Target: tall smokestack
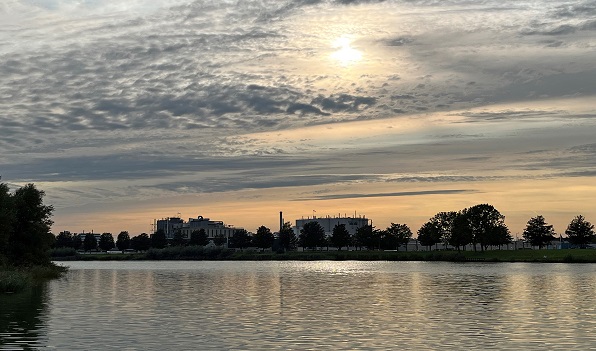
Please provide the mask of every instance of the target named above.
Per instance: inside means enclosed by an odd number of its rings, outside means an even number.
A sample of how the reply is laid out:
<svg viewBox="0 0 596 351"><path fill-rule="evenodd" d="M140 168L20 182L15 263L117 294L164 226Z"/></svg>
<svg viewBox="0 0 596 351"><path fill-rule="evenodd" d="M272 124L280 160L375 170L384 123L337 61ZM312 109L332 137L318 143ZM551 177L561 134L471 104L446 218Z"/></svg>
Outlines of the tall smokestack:
<svg viewBox="0 0 596 351"><path fill-rule="evenodd" d="M280 212L280 219L279 217L280 223L280 228L279 226L280 233L283 227L283 214L281 210Z"/></svg>

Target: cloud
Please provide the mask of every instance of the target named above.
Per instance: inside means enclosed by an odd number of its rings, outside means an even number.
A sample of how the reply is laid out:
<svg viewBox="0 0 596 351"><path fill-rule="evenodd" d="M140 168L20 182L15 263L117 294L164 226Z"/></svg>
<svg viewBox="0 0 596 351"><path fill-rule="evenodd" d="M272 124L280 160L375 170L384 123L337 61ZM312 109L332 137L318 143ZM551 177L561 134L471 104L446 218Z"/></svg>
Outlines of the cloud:
<svg viewBox="0 0 596 351"><path fill-rule="evenodd" d="M470 193L475 191L473 190L451 189L445 190L438 190L420 191L404 192L382 193L358 194L336 194L322 195L316 196L309 198L300 198L292 201L309 201L328 200L341 199L364 198L389 197L419 196L432 195L448 195Z"/></svg>

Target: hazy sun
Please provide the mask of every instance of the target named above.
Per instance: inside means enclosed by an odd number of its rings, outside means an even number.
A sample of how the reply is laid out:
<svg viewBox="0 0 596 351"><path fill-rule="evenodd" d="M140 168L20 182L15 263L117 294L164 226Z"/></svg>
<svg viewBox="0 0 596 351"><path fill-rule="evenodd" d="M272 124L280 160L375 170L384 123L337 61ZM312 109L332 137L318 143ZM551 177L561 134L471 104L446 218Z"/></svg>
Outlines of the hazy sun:
<svg viewBox="0 0 596 351"><path fill-rule="evenodd" d="M361 60L362 56L361 52L351 47L351 42L349 38L345 37L340 37L333 42L332 47L336 50L331 54L331 58L337 61L343 66L347 66L355 63Z"/></svg>

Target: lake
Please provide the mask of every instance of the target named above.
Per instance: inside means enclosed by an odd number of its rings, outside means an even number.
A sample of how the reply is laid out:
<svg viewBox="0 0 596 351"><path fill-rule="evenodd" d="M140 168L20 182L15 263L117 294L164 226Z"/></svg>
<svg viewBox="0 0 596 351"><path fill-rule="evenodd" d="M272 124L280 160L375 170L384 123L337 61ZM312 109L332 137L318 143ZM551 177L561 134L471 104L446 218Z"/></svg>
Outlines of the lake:
<svg viewBox="0 0 596 351"><path fill-rule="evenodd" d="M49 282L29 293L0 296L0 350L25 350L49 348L59 350L543 350L596 350L596 264L486 263L315 261L222 262L218 261L163 261L131 262L110 261L106 262L63 262L71 269L65 278Z"/></svg>

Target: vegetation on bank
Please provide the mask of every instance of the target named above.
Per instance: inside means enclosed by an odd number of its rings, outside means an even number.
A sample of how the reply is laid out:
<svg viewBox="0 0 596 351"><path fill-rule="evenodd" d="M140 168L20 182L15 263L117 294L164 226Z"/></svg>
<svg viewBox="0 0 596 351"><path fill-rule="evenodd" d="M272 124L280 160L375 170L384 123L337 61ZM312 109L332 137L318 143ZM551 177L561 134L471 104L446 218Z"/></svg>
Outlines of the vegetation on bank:
<svg viewBox="0 0 596 351"><path fill-rule="evenodd" d="M327 260L340 261L344 260L379 261L436 261L459 262L548 262L573 263L596 263L596 250L589 249L539 250L511 250L467 251L396 251L376 251L362 250L350 251L324 250L279 252L267 251L263 252L251 250L237 251L232 249L218 248L210 248L198 246L176 246L159 249L151 249L143 253L97 253L85 254L77 253L66 256L55 256L54 260L83 260L87 261L106 260L225 260L235 261L288 260L304 261L315 260Z"/></svg>
<svg viewBox="0 0 596 351"><path fill-rule="evenodd" d="M52 263L49 253L49 248L53 245L54 237L50 232L51 218L54 207L43 205L44 192L37 189L33 184L29 184L16 190L14 193L10 193L8 186L0 182L0 293L12 293L24 290L41 280L56 278L63 274L67 270Z"/></svg>

